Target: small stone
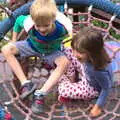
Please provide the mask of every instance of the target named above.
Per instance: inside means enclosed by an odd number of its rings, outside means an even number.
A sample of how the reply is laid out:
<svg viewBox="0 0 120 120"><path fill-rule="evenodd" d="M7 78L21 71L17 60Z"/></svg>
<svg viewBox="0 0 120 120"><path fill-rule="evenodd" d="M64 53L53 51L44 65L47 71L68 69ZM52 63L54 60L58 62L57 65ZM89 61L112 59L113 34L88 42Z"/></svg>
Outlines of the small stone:
<svg viewBox="0 0 120 120"><path fill-rule="evenodd" d="M39 85L40 81L38 78L34 78L34 77L30 80L34 83L38 83Z"/></svg>
<svg viewBox="0 0 120 120"><path fill-rule="evenodd" d="M50 73L51 75L54 70L53 68L51 71L50 69Z"/></svg>
<svg viewBox="0 0 120 120"><path fill-rule="evenodd" d="M47 69L43 68L42 67L40 74L41 72L41 76L47 77L49 73Z"/></svg>
<svg viewBox="0 0 120 120"><path fill-rule="evenodd" d="M39 77L41 78L32 78L32 82L35 83L37 83L39 88L41 88L43 85L47 80L47 78L43 77Z"/></svg>
<svg viewBox="0 0 120 120"><path fill-rule="evenodd" d="M39 77L40 75L41 74L39 69L38 68L34 68L35 71L33 73L33 77Z"/></svg>
<svg viewBox="0 0 120 120"><path fill-rule="evenodd" d="M44 84L48 79L45 77L40 77L39 82L39 88L42 88Z"/></svg>
<svg viewBox="0 0 120 120"><path fill-rule="evenodd" d="M45 83L47 80L47 78L45 77L40 77L39 82L41 83Z"/></svg>
<svg viewBox="0 0 120 120"><path fill-rule="evenodd" d="M33 72L28 72L27 77L28 75L28 79L31 79L33 75Z"/></svg>

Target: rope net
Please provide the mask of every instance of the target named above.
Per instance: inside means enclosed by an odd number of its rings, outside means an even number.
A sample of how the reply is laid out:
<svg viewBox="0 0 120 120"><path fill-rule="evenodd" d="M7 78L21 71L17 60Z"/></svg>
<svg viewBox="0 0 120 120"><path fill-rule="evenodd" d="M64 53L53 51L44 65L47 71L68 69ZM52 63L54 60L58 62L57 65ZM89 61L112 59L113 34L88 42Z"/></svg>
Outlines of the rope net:
<svg viewBox="0 0 120 120"><path fill-rule="evenodd" d="M95 101L95 100L88 101L84 101L76 100L68 104L62 104L57 101L57 94L56 87L46 98L45 112L41 114L37 115L33 113L32 112L30 108L31 102L33 96L31 95L29 98L29 102L28 100L22 101L19 98L19 83L15 76L12 73L10 68L5 60L1 54L0 56L0 68L1 66L0 73L0 99L1 103L7 106L7 111L10 111L15 119L18 120L94 120L88 116L88 113L91 107L92 102L94 105ZM65 13L72 20L74 28L74 33L75 33L82 27L87 25L95 28L101 31L104 35L104 39L107 41L115 42L115 43L119 42L120 34L119 28L118 27L114 21L116 17L112 15L110 19L104 19L92 12L95 10L91 5L88 9L81 13L78 9L77 12L74 12L75 9L71 8L66 10ZM114 80L116 84L114 91L110 96L104 108L102 115L94 119L97 120L119 120L120 118L120 86L119 88L120 82L120 58L118 58L118 62L116 66L113 67L115 67L114 76ZM41 61L39 59L35 58L31 58L29 59L29 64L28 64L24 63L28 61L23 62L24 66L23 67L29 68L27 72L28 78L35 82L38 82L42 87L42 85L47 79L49 75L52 71L54 69L52 69L48 66L43 65ZM113 61L117 54L120 54L120 46L114 46L114 50L113 47L114 42L110 47L106 43L106 47L109 51L112 59L113 59ZM68 42L64 45L69 46L70 42L69 44Z"/></svg>

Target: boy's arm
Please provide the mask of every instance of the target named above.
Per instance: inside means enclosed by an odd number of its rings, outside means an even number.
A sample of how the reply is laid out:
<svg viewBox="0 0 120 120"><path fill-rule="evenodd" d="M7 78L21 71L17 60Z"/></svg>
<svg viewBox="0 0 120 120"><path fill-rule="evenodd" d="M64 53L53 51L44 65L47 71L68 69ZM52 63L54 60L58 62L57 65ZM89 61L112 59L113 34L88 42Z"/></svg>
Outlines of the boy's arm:
<svg viewBox="0 0 120 120"><path fill-rule="evenodd" d="M57 11L56 21L57 19L60 23L64 25L64 26L67 30L69 35L72 35L73 25L72 26L72 21L66 16L61 12L59 11Z"/></svg>
<svg viewBox="0 0 120 120"><path fill-rule="evenodd" d="M20 16L16 19L16 20L13 30L12 38L12 42L16 42L17 40L17 38L19 34L22 30L24 27L24 20L25 20L27 16L22 15Z"/></svg>

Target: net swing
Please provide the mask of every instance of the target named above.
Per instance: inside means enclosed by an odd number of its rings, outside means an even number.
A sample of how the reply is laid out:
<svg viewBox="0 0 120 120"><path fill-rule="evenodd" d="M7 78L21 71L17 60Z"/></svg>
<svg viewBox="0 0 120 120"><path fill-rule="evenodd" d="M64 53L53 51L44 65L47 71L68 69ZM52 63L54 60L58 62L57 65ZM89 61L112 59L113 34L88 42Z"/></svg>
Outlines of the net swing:
<svg viewBox="0 0 120 120"><path fill-rule="evenodd" d="M109 41L110 41L110 44L105 43L105 46L109 52L110 56L113 61L117 59L117 63L116 60L113 66L114 70L114 76L115 90L113 94L111 95L112 97L110 98L105 106L104 111L101 116L100 116L94 119L99 120L116 120L120 118L120 114L119 110L120 106L120 99L119 101L120 95L120 86L119 88L120 82L120 55L119 57L120 51L120 40L119 42L120 36L119 26L120 22L120 6L111 2L107 0L65 0L67 1L61 0L56 0L60 10L64 12L71 19L73 23L73 32L76 33L81 27L86 26L90 26L99 30L102 31L102 32L104 36L104 40ZM52 120L56 119L61 120L81 120L85 119L88 120L92 120L87 114L91 106L89 102L79 101L78 102L71 105L69 107L65 105L61 105L56 99L55 92L57 92L53 90L53 92L45 99L47 99L46 106L46 111L42 114L39 115L33 114L29 106L30 105L25 102L27 101L21 101L19 98L19 93L18 88L17 88L13 79L15 79L8 65L2 56L0 58L0 65L1 67L0 71L1 75L0 80L0 101L6 105L13 115L17 120ZM32 79L33 81L37 82L39 81L41 85L45 82L48 77L52 69L47 70L47 69L40 65L40 63L39 59L34 58L36 59L31 58L28 66L29 70L27 71L28 77ZM70 43L71 37L70 37L63 41L66 47L70 47ZM24 60L23 62L25 68L26 59L24 63ZM30 100L33 97L31 96Z"/></svg>

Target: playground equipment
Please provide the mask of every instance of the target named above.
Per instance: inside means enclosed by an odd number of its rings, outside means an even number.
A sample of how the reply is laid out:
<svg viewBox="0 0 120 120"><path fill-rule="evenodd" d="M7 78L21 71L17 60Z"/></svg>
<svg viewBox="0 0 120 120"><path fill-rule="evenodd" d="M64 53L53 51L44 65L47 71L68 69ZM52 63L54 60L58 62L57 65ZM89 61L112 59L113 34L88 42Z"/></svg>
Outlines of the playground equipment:
<svg viewBox="0 0 120 120"><path fill-rule="evenodd" d="M56 2L59 6L60 10L65 12L64 13L73 21L74 30L73 32L75 33L82 27L87 25L95 28L101 31L102 31L105 40L107 41L111 41L111 47L106 44L105 44L111 56L111 59L115 60L114 59L119 52L120 54L120 46L117 46L116 42L119 42L120 36L119 28L120 22L120 6L113 3L107 0L56 0ZM87 114L91 106L89 102L79 101L74 102L68 106L69 105L62 105L58 102L57 101L55 95L55 91L48 96L47 105L46 109L44 113L39 115L33 114L30 108L29 109L29 105L19 99L19 95L18 90L15 85L13 79L15 79L9 67L3 57L1 55L0 60L0 64L1 68L0 72L2 73L0 79L0 93L1 91L0 99L3 103L7 105L9 110L12 112L17 120L39 120L37 119L44 120L52 120L56 119L63 120L85 120L83 119L89 120L93 120ZM120 86L119 88L120 82L120 58L118 58L118 62L114 64L114 75L115 87L114 92L109 99L104 109L104 111L102 115L95 119L96 120L116 120L120 118L119 107L120 109ZM36 74L38 70L38 68L43 70L43 66L41 66L39 59L35 58L30 58L30 63L29 63L27 67L26 60L22 61L25 68L29 67L26 72L33 80L42 82L43 81L48 77L50 70L46 74L46 76L43 72L44 75ZM66 46L70 46L69 42L71 41L68 39L64 42ZM30 68L31 68L32 66L32 70L35 69L32 72ZM111 48L113 48L114 47L113 51ZM13 93L14 90L14 95Z"/></svg>

